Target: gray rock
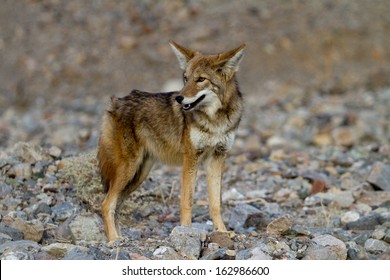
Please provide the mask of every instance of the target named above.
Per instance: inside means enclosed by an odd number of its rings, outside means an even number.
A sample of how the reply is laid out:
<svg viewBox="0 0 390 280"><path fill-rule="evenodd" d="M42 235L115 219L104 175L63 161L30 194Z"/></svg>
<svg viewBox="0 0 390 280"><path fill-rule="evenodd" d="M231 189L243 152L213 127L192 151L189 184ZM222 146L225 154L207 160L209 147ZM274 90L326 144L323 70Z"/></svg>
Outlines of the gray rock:
<svg viewBox="0 0 390 280"><path fill-rule="evenodd" d="M3 198L8 194L12 192L13 188L5 183L4 182L0 182L0 197Z"/></svg>
<svg viewBox="0 0 390 280"><path fill-rule="evenodd" d="M330 247L324 247L320 245L311 245L306 251L303 260L338 260L338 257L335 251Z"/></svg>
<svg viewBox="0 0 390 280"><path fill-rule="evenodd" d="M61 259L65 257L71 250L78 247L83 250L88 252L88 248L84 247L77 246L72 244L62 243L52 243L52 244L45 246L42 247L41 250L56 258L57 259Z"/></svg>
<svg viewBox="0 0 390 280"><path fill-rule="evenodd" d="M14 145L13 150L13 154L24 162L32 164L40 160L47 159L48 159L48 156L44 154L41 148L37 146L34 146L28 143L23 142L19 142Z"/></svg>
<svg viewBox="0 0 390 280"><path fill-rule="evenodd" d="M228 227L234 230L239 232L243 230L243 228L250 227L254 226L258 228L265 227L270 223L271 219L258 209L250 205L246 204L238 204L232 211L229 221Z"/></svg>
<svg viewBox="0 0 390 280"><path fill-rule="evenodd" d="M32 172L31 165L28 163L19 163L15 165L7 172L8 177L9 176L12 177L16 177L26 179L30 179L32 174Z"/></svg>
<svg viewBox="0 0 390 280"><path fill-rule="evenodd" d="M382 224L382 216L379 214L373 214L365 217L361 217L361 218L357 220L352 222L348 222L344 227L344 229L351 230L374 230L376 226Z"/></svg>
<svg viewBox="0 0 390 280"><path fill-rule="evenodd" d="M213 250L209 250L199 259L204 260L219 260L226 259L226 252L229 251L225 248L221 249Z"/></svg>
<svg viewBox="0 0 390 280"><path fill-rule="evenodd" d="M0 233L2 233L7 235L11 237L13 241L16 241L24 239L24 235L22 231L15 228L9 226L3 223L0 223Z"/></svg>
<svg viewBox="0 0 390 280"><path fill-rule="evenodd" d="M86 214L82 215L78 215L69 223L69 228L73 236L74 241L77 243L78 241L95 242L100 242L106 240L103 230L104 226L103 227L103 222L100 217L96 214Z"/></svg>
<svg viewBox="0 0 390 280"><path fill-rule="evenodd" d="M291 216L287 214L272 221L267 227L267 234L272 235L278 235L282 234L290 229L293 223L293 220Z"/></svg>
<svg viewBox="0 0 390 280"><path fill-rule="evenodd" d="M24 238L24 239L33 241L38 242L42 239L44 230L43 223L38 220L27 221L17 217L10 224L11 227L18 229L23 232Z"/></svg>
<svg viewBox="0 0 390 280"><path fill-rule="evenodd" d="M390 243L390 229L388 229L383 239L385 242Z"/></svg>
<svg viewBox="0 0 390 280"><path fill-rule="evenodd" d="M390 165L383 164L382 162L376 162L373 166L366 180L377 188L381 190L388 191L390 191Z"/></svg>
<svg viewBox="0 0 390 280"><path fill-rule="evenodd" d="M347 255L349 259L354 260L363 260L368 259L367 253L363 247L363 246L357 244L353 241L348 241L350 242L346 242L347 251Z"/></svg>
<svg viewBox="0 0 390 280"><path fill-rule="evenodd" d="M347 249L345 243L340 240L336 238L331 235L321 235L312 239L312 241L318 245L325 247L328 247L335 253L336 259L341 260L345 260L347 257Z"/></svg>
<svg viewBox="0 0 390 280"><path fill-rule="evenodd" d="M342 224L344 225L350 222L354 222L358 220L360 218L360 214L358 212L354 211L348 211L344 213L343 213L340 219L341 223Z"/></svg>
<svg viewBox="0 0 390 280"><path fill-rule="evenodd" d="M68 252L63 259L64 260L94 260L96 259L95 256L89 253L89 249L87 252L86 250L79 247L75 247Z"/></svg>
<svg viewBox="0 0 390 280"><path fill-rule="evenodd" d="M170 235L169 240L175 250L179 252L179 254L188 259L198 259L200 255L201 249L201 238L200 240L202 234L207 234L207 232L202 230L190 227L182 226L176 226L172 231Z"/></svg>
<svg viewBox="0 0 390 280"><path fill-rule="evenodd" d="M12 237L11 237L8 235L0 232L0 245L5 243L9 241L12 241Z"/></svg>
<svg viewBox="0 0 390 280"><path fill-rule="evenodd" d="M153 252L153 256L157 259L168 260L173 260L184 259L183 257L176 252L173 248L167 246L163 246L158 248Z"/></svg>
<svg viewBox="0 0 390 280"><path fill-rule="evenodd" d="M54 157L55 158L61 157L60 156L62 152L60 148L56 146L51 146L53 147L50 147L48 152L50 156Z"/></svg>
<svg viewBox="0 0 390 280"><path fill-rule="evenodd" d="M348 208L349 207L352 205L355 199L354 199L352 191L340 191L342 192L334 193L318 193L313 196L315 196L320 198L324 200L328 200L336 202L340 207Z"/></svg>
<svg viewBox="0 0 390 280"><path fill-rule="evenodd" d="M112 251L111 258L109 259L118 260L131 260L131 256L130 256L129 252L120 249L119 252L117 247L117 249ZM98 254L98 256L95 252L95 256L97 255L96 259L103 259L98 257L102 254Z"/></svg>
<svg viewBox="0 0 390 280"><path fill-rule="evenodd" d="M51 208L52 212L53 216L54 214L54 219L61 221L63 221L70 217L71 216L76 212L76 207L70 202L62 202L56 205Z"/></svg>
<svg viewBox="0 0 390 280"><path fill-rule="evenodd" d="M230 237L228 232L223 232L215 231L210 234L210 242L215 243L217 243L220 247L221 248L225 248L232 249L234 248L234 244Z"/></svg>
<svg viewBox="0 0 390 280"><path fill-rule="evenodd" d="M249 249L239 251L236 256L236 260L270 260L273 258L267 253L269 252L265 252L264 247L260 247L256 246Z"/></svg>
<svg viewBox="0 0 390 280"><path fill-rule="evenodd" d="M37 215L42 213L46 214L51 215L52 211L52 210L48 204L44 202L40 202L42 203L39 203L37 207L34 209L33 214L36 218L37 216Z"/></svg>
<svg viewBox="0 0 390 280"><path fill-rule="evenodd" d="M385 252L390 249L390 244L386 243L385 241L373 239L369 239L365 242L364 246L365 250L369 253L374 254L380 254Z"/></svg>
<svg viewBox="0 0 390 280"><path fill-rule="evenodd" d="M40 247L36 242L28 240L21 240L17 241L10 241L0 245L0 251L1 259L4 260L8 259L9 260L30 260L34 259L34 253L35 255L38 251Z"/></svg>

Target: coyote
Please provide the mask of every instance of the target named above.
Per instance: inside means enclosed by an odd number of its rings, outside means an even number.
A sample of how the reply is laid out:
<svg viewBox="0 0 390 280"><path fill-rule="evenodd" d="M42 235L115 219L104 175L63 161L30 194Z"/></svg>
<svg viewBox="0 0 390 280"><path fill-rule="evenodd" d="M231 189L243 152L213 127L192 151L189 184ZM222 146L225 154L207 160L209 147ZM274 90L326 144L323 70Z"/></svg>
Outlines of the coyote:
<svg viewBox="0 0 390 280"><path fill-rule="evenodd" d="M144 181L156 160L167 164L182 165L180 208L180 219L181 225L191 226L191 221L194 186L198 167L202 161L206 165L210 215L215 228L219 231L227 231L221 216L221 185L224 161L233 144L236 130L239 124L243 109L243 101L235 75L244 54L244 44L233 50L215 55L205 55L181 46L173 41L169 41L183 71L184 86L179 92L151 93L134 90L128 95L122 98L112 97L110 106L103 116L98 147L98 163L106 196L102 204L102 213L107 237L110 242L121 238L118 216L124 200Z"/></svg>

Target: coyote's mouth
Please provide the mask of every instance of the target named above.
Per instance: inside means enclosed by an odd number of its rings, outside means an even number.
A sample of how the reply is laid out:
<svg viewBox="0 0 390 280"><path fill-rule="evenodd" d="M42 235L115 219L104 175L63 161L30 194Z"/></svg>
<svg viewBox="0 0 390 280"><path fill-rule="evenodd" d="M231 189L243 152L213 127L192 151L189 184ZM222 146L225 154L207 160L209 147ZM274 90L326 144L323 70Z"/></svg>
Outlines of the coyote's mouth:
<svg viewBox="0 0 390 280"><path fill-rule="evenodd" d="M192 109L200 103L206 96L205 94L201 96L198 99L191 103L187 104L183 104L183 108L186 112L187 111Z"/></svg>

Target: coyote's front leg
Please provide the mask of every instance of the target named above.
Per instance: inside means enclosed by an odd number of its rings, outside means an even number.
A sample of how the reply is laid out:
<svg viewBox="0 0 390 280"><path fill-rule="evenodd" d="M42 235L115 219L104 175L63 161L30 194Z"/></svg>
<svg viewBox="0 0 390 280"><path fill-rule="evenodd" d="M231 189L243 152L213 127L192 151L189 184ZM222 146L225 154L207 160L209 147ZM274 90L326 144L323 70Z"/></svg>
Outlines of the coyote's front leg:
<svg viewBox="0 0 390 280"><path fill-rule="evenodd" d="M208 187L209 203L210 215L213 222L215 228L219 231L226 231L226 228L223 222L221 215L221 187L224 164L224 161L226 157L226 154L221 154L217 153L219 154L214 154L207 159L205 163L206 163L207 180Z"/></svg>
<svg viewBox="0 0 390 280"><path fill-rule="evenodd" d="M194 188L198 167L198 159L196 155L191 153L184 155L183 163L182 176L181 196L180 203L180 217L181 225L191 226L192 211L193 199Z"/></svg>

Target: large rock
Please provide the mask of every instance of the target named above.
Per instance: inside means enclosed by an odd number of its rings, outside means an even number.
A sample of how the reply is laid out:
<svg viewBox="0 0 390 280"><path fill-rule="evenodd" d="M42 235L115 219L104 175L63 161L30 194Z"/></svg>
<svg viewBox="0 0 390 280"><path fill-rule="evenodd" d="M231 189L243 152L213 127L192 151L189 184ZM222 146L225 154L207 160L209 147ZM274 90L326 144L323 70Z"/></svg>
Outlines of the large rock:
<svg viewBox="0 0 390 280"><path fill-rule="evenodd" d="M331 252L333 252L336 257L337 260L345 260L347 257L347 250L346 245L342 241L331 235L326 234L324 235L320 235L312 239L313 242L318 245L327 248L329 248Z"/></svg>
<svg viewBox="0 0 390 280"><path fill-rule="evenodd" d="M0 250L1 260L30 260L34 259L34 254L38 251L40 247L36 242L28 240L21 240L17 241L10 241L0 245Z"/></svg>
<svg viewBox="0 0 390 280"><path fill-rule="evenodd" d="M229 221L229 228L239 232L244 228L253 226L259 228L263 228L267 226L272 220L264 213L258 209L250 205L246 204L238 204L232 211Z"/></svg>
<svg viewBox="0 0 390 280"><path fill-rule="evenodd" d="M387 243L387 242L380 240L373 239L369 238L371 239L367 239L364 245L365 250L369 253L374 254L380 254L390 250L390 244Z"/></svg>
<svg viewBox="0 0 390 280"><path fill-rule="evenodd" d="M325 193L318 193L314 196L326 200L334 201L336 203L341 207L347 208L351 206L353 203L355 199L354 199L352 191L340 191L342 192L337 192L333 193L329 192Z"/></svg>
<svg viewBox="0 0 390 280"><path fill-rule="evenodd" d="M13 154L23 161L23 162L32 164L38 161L43 160L49 160L50 158L48 155L43 152L42 148L23 142L19 142L14 145L13 150Z"/></svg>
<svg viewBox="0 0 390 280"><path fill-rule="evenodd" d="M18 229L9 226L9 225L2 223L0 223L0 233L6 234L7 235L11 237L13 241L16 241L24 239L24 235L22 231Z"/></svg>
<svg viewBox="0 0 390 280"><path fill-rule="evenodd" d="M78 215L70 222L69 227L74 240L77 244L78 241L97 242L105 241L106 239L103 230L103 222L100 217L96 214L86 214L82 215Z"/></svg>
<svg viewBox="0 0 390 280"><path fill-rule="evenodd" d="M44 230L43 223L38 220L27 221L22 219L18 217L17 217L8 225L14 228L18 229L23 232L24 238L24 239L33 241L38 242L42 239Z"/></svg>
<svg viewBox="0 0 390 280"><path fill-rule="evenodd" d="M179 252L180 255L188 259L198 259L200 255L201 249L201 235L207 234L207 232L203 230L195 228L184 226L176 226L172 231L170 235L169 240L174 249Z"/></svg>
<svg viewBox="0 0 390 280"><path fill-rule="evenodd" d="M42 247L42 251L56 258L57 259L61 259L66 255L72 250L75 248L79 248L81 247L72 244L62 243L53 243L49 245ZM89 249L84 247L80 249L82 249L86 252Z"/></svg>
<svg viewBox="0 0 390 280"><path fill-rule="evenodd" d="M377 188L381 190L390 191L390 165L383 164L382 162L376 162L373 166L366 180Z"/></svg>
<svg viewBox="0 0 390 280"><path fill-rule="evenodd" d="M376 213L371 215L363 217L355 221L349 222L345 224L344 229L351 230L374 230L376 226L381 224L383 223L383 219L381 215Z"/></svg>

